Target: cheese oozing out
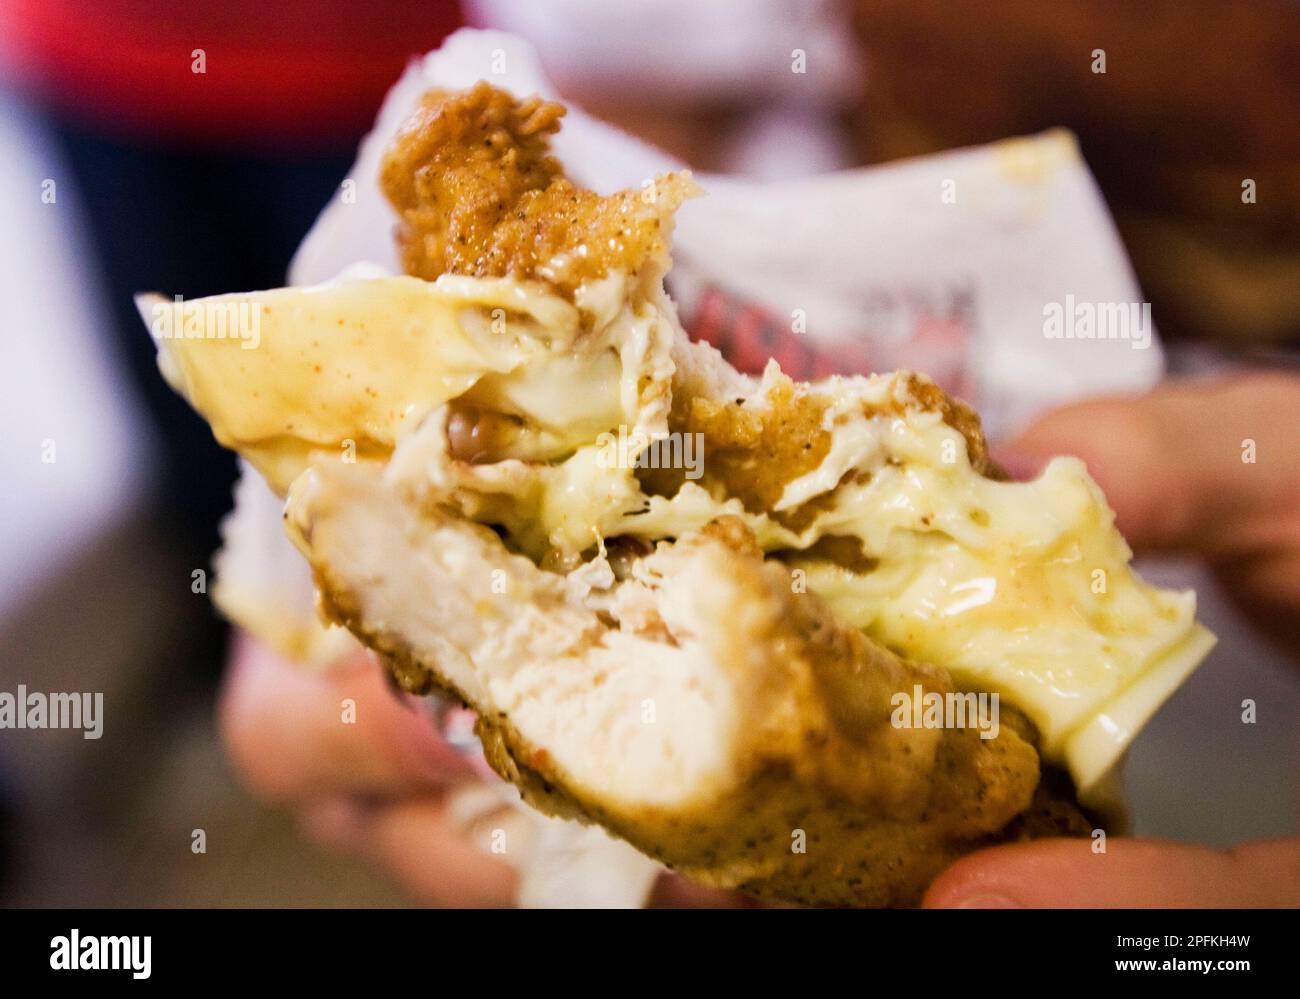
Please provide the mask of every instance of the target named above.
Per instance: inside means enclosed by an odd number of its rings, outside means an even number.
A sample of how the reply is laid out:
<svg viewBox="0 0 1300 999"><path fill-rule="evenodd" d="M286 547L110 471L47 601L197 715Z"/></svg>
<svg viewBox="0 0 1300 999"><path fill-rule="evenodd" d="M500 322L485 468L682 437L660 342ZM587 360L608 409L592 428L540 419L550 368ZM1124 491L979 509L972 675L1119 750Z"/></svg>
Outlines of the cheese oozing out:
<svg viewBox="0 0 1300 999"><path fill-rule="evenodd" d="M431 282L364 271L322 285L189 302L201 320L160 330L157 317L171 303L143 296L139 307L158 338L163 374L206 417L219 441L243 454L281 495L312 461L374 459L405 490L468 519L497 527L515 551L599 578L607 539L630 536L650 542L679 537L727 513L744 520L765 552L779 552L841 619L906 657L940 664L964 687L998 693L1025 712L1039 729L1044 757L1067 766L1085 800L1155 710L1202 660L1215 639L1195 621L1195 595L1153 588L1131 571L1131 554L1100 491L1077 458L1055 458L1031 483L994 482L972 467L965 437L913 396L917 376L903 373L831 378L814 386L830 403L823 417L830 447L818 466L788 482L771 511L757 511L689 477L672 496L646 492L634 459L668 435L674 380L688 378L761 413L784 378L773 363L759 380L734 373L710 348L688 342L656 273L633 280L618 273L579 288L571 302L541 284L505 278L441 277ZM453 453L449 438L466 413L493 415L492 444L471 462ZM218 305L255 318L255 336L208 336L202 317ZM865 562L851 567L808 551L826 536L858 539Z"/></svg>

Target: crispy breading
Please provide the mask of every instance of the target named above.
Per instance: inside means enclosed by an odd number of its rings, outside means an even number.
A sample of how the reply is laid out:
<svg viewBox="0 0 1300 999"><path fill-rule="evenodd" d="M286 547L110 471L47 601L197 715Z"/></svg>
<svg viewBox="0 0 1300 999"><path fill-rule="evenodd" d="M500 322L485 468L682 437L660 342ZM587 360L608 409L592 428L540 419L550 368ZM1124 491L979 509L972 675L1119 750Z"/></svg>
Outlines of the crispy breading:
<svg viewBox="0 0 1300 999"><path fill-rule="evenodd" d="M510 572L510 587L526 591L550 574L520 566L489 531L413 505L367 470L328 464L288 504L328 613L379 652L402 685L411 692L449 691L480 712L477 727L489 763L544 813L598 822L650 855L702 883L742 889L770 899L822 905L914 905L934 875L958 856L974 848L1026 835L1085 831L1083 815L1062 795L1039 791L1039 761L1029 725L1010 721L990 740L972 728L902 729L892 723L893 698L899 690L944 694L956 689L943 668L903 660L853 628L840 624L815 594L792 591L787 570L764 557L738 518L722 518L654 555L664 597L716 602L712 634L676 636L664 625L636 629L647 644L703 639L750 707L730 746L731 776L726 786L670 806L595 789L566 770L548 744L530 741L507 712L452 679L453 663L488 625L449 619L485 599L480 582L453 568L472 556L477 573ZM583 660L633 623L592 615L552 666L557 673L583 674ZM381 529L408 540L385 553L364 536ZM417 621L394 611L413 595L425 618Z"/></svg>
<svg viewBox="0 0 1300 999"><path fill-rule="evenodd" d="M933 381L912 373L907 380L908 391L912 402L920 409L939 412L946 423L961 433L966 440L969 461L974 469L982 474L988 474L994 469L990 462L979 414L966 403L947 394Z"/></svg>
<svg viewBox="0 0 1300 999"><path fill-rule="evenodd" d="M708 459L701 484L719 490L722 496L738 498L750 512L769 512L780 498L787 484L820 466L829 451L832 433L824 424L831 399L816 385L799 384L782 374L776 377L762 398L762 406L747 405L745 399L717 399L707 394L687 392L682 384L675 384L668 429L679 434L701 434ZM993 472L978 414L964 402L952 398L930 380L914 374L907 377L904 397L890 402L889 412L901 413L906 408L939 413L943 421L963 435L972 467L983 475ZM668 496L675 495L685 480L683 468L645 468L637 474L647 492ZM791 512L776 515L781 522L795 529L803 528L833 496L829 493ZM864 407L864 415L874 415Z"/></svg>
<svg viewBox="0 0 1300 999"><path fill-rule="evenodd" d="M557 130L565 108L536 96L519 99L482 81L467 92L430 91L415 114L407 121L382 161L381 188L401 218L397 233L403 268L412 275L430 280L444 273L478 276L513 276L545 280L569 293L581 283L619 270L634 274L649 257L666 255L666 228L681 201L696 191L688 174L666 174L647 181L644 187L604 196L577 186L564 177L558 161L550 154L549 136Z"/></svg>
<svg viewBox="0 0 1300 999"><path fill-rule="evenodd" d="M818 467L829 451L831 434L822 424L829 399L782 376L766 394L761 407L743 405L744 400L716 399L706 396L675 393L669 423L671 432L703 435L703 446L709 457L703 477L704 486L717 486L725 496L738 498L752 512L767 512L780 497L787 483ZM672 496L685 480L684 468L648 468L639 470L638 475L648 492Z"/></svg>
<svg viewBox="0 0 1300 999"><path fill-rule="evenodd" d="M631 605L575 606L560 595L559 573L578 568L582 554L537 564L511 555L503 539L366 472L321 465L289 500L288 515L313 569L324 609L379 653L406 690L450 692L479 711L477 729L490 765L544 812L599 823L645 852L700 882L811 905L914 905L936 873L961 854L987 844L1036 835L1086 832L1089 824L1055 774L1044 784L1033 726L1008 705L1006 723L992 739L969 727L916 729L894 725L892 705L898 692L957 693L953 678L941 666L909 661L836 618L818 595L791 587L792 567L822 559L865 573L874 567L856 538L827 536L806 550L764 554L744 520L729 515L656 545L627 536L607 539L617 585L645 595ZM400 214L399 240L405 269L426 280L445 273L535 279L570 295L582 282L666 261L667 226L691 181L670 175L647 189L603 197L568 182L548 146L564 109L536 98L521 100L482 83L466 93L430 93L383 161L382 188ZM712 719L727 736L724 785L704 783L671 804L657 802L650 789L580 778L558 762L557 731L542 737L495 701L508 672L540 663L546 676L572 683L591 666L592 686L569 725L595 717L607 677L592 665L601 651L630 641L641 642L619 667L639 677L666 648L702 647L711 666L695 682L723 684L745 720L734 732ZM834 388L802 384L770 371L759 394L723 394L697 356L671 379L670 432L702 435L709 458L700 485L797 530L813 518L834 490L787 511L772 512L790 482L821 467L831 450ZM495 463L520 423L466 397L450 405L446 434L453 457L470 465ZM989 470L978 415L922 377L911 376L890 399L851 417L920 410L938 414L963 436L975 471ZM525 610L568 622L558 645L526 644L494 659L500 634ZM648 467L635 472L646 494L676 495L686 469ZM671 607L708 607L707 621L673 632ZM483 586L481 577L495 570L511 581L505 592ZM625 762L617 752L591 750L610 768ZM667 756L688 753L679 739ZM479 682L497 670L498 685Z"/></svg>

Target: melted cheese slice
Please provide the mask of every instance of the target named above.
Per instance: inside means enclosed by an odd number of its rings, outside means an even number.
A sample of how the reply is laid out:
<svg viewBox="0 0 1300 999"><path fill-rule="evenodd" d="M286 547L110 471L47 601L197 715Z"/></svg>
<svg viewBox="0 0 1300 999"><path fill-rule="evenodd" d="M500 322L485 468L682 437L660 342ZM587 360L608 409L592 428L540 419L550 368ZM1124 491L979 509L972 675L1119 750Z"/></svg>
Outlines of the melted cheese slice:
<svg viewBox="0 0 1300 999"><path fill-rule="evenodd" d="M971 468L964 438L936 414L909 403L908 378L897 375L829 379L818 390L836 401L825 416L833 445L819 468L788 484L773 514L818 498L818 514L799 532L689 481L672 497L645 495L631 466L611 462L601 432L666 433L674 344L684 341L667 300L612 278L579 294L577 307L537 286L501 279L375 277L192 302L197 311L244 301L259 315L256 347L245 340L159 334L155 315L173 303L143 298L141 308L159 340L161 365L170 382L208 419L219 441L245 454L281 494L311 460L347 454L348 441L365 457L388 459L387 475L478 521L504 526L513 544L538 559L549 552L581 553L623 534L655 540L677 537L726 513L745 519L766 551L780 550L841 619L909 658L941 664L964 686L999 693L1025 712L1039 729L1046 758L1067 765L1086 800L1147 719L1204 657L1215 640L1195 619L1195 595L1152 588L1131 571L1129 550L1098 487L1077 459L1057 458L1031 483L994 482ZM461 396L524 419L530 435L521 455L469 467L448 454L445 404ZM875 566L865 573L797 553L825 536L856 536ZM747 380L748 405L760 407L778 372L772 365L760 384Z"/></svg>
<svg viewBox="0 0 1300 999"><path fill-rule="evenodd" d="M578 332L578 311L567 302L514 281L447 278L435 283L405 276L338 280L327 285L218 296L179 304L155 295L139 296L136 304L159 345L159 366L166 380L206 418L220 443L243 454L282 495L314 452L325 450L352 458L386 456L404 430L417 425L430 410L462 394L488 374L508 378L538 356L566 350ZM595 413L595 423L618 417L616 408ZM554 423L563 425L572 414L556 405Z"/></svg>
<svg viewBox="0 0 1300 999"><path fill-rule="evenodd" d="M867 480L840 486L832 508L819 516L805 536L848 535L862 539L864 553L878 562L872 572L858 573L824 562L807 562L808 587L826 599L839 618L914 659L943 664L965 687L1000 691L1037 723L1047 758L1067 761L1080 787L1090 786L1108 770L1136 731L1207 653L1213 638L1195 622L1195 593L1160 590L1145 583L1130 568L1131 551L1113 525L1113 514L1080 460L1057 457L1032 483L997 482L971 470L961 436L932 413L880 418L873 446L883 449Z"/></svg>

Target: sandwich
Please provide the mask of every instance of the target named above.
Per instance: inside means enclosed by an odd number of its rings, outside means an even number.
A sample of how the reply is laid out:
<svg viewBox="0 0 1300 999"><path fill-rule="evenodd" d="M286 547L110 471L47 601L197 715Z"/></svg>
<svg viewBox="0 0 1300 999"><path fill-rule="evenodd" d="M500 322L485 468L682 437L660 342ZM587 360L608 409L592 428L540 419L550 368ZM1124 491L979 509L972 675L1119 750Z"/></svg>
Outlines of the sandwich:
<svg viewBox="0 0 1300 999"><path fill-rule="evenodd" d="M977 414L917 372L874 373L796 384L771 362L760 377L738 374L713 347L689 340L664 289L674 211L699 190L687 173L666 174L609 196L575 186L549 151L564 108L480 84L466 91L429 93L390 145L378 180L393 209L403 275L360 265L326 284L182 301L140 296L165 378L284 500L284 528L312 570L320 612L372 648L406 691L453 697L473 709L486 760L537 810L598 825L691 880L801 905L915 905L932 878L956 857L985 845L1038 836L1091 834L1117 762L1136 731L1203 658L1214 639L1195 619L1195 594L1157 589L1137 577L1103 496L1078 459L1055 458L1033 482L1007 482L990 459Z"/></svg>

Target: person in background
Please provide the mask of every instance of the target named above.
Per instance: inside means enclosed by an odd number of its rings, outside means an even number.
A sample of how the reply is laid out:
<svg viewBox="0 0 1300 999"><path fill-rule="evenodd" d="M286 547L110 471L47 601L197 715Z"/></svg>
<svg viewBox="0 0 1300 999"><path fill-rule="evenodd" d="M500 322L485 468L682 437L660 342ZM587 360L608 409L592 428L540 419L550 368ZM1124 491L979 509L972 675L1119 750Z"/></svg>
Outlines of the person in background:
<svg viewBox="0 0 1300 999"><path fill-rule="evenodd" d="M1294 0L1258 0L1245 4L1187 0L1127 4L1094 0L1008 0L979 8L977 33L971 31L971 13L944 0L849 0L855 34L868 69L850 119L858 157L865 162L881 162L1061 127L1072 130L1110 206L1145 294L1150 298L1164 337L1199 340L1245 352L1296 344L1300 339L1300 109L1300 19Z"/></svg>
<svg viewBox="0 0 1300 999"><path fill-rule="evenodd" d="M198 565L207 562L218 514L228 502L232 464L153 370L153 353L129 304L129 292L156 287L192 295L279 284L292 249L344 174L357 139L406 56L432 48L458 17L453 4L227 3L220 10L124 0L83 13L66 2L15 0L19 77L57 109L54 120L88 199L122 337L119 347L158 423L168 429L168 507L186 512ZM372 860L422 902L446 905L510 905L515 899L513 869L465 840L447 814L447 789L478 776L419 713L394 696L373 661L363 656L325 677L303 673L249 640L237 638L221 693L220 726L231 756L257 794L296 809L308 834L329 847ZM1146 395L1086 402L1045 416L1001 454L1007 468L1026 477L1047 454L1078 453L1105 489L1136 549L1175 552L1207 561L1245 608L1296 648L1300 592L1300 467L1276 458L1242 469L1238 444L1247 436L1272 457L1300 452L1300 427L1275 415L1300 410L1300 376L1255 374L1205 383L1172 382ZM1074 18L1040 19L1022 3L995 17L977 69L1043 101L1029 114L1009 96L981 118L949 92L969 86L971 48L948 7L861 3L855 21L870 73L860 118L839 92L816 108L820 127L829 115L845 125L839 139L823 142L817 168L850 164L847 141L867 163L1066 123L1086 135L1087 120L1045 94L1074 95L1079 84L1042 85L1045 67L1023 40L1056 38L1061 61L1092 36ZM1087 843L1056 841L1006 847L965 858L935 883L926 899L933 905L1300 905L1300 844L1286 840L1223 851L1160 842L1115 840L1103 865L1096 863ZM639 109L628 101L587 103L696 164L722 169L746 144L748 112L742 92L706 104L677 95L682 114L664 114L657 91ZM1184 327L1194 333L1234 318L1259 339L1280 342L1295 332L1286 297L1299 285L1268 281L1234 313L1234 271L1217 249L1187 258L1222 263L1222 281L1182 283L1161 267L1160 240L1136 254L1141 278L1170 297L1218 295L1219 311L1194 310ZM668 904L745 904L743 899L664 879L655 900ZM1136 204L1162 180L1140 177L1126 193L1124 170L1097 171L1112 204ZM1221 171L1188 172L1162 209L1178 215L1178 198L1241 171L1228 162ZM1271 255L1276 201L1240 229ZM1166 92L1170 82L1149 77L1145 91L1111 90L1117 109ZM337 725L337 706L343 693L358 700L357 726ZM1144 247L1144 229L1120 216L1135 247ZM1144 111L1109 120L1141 132ZM1250 133L1273 152L1277 146L1250 116ZM1247 34L1246 43L1270 49L1267 31ZM1275 5L1263 4L1245 20L1272 17ZM98 35L65 30L90 18ZM78 94L77 108L59 104L59 94ZM1264 191L1287 189L1271 172Z"/></svg>
<svg viewBox="0 0 1300 999"><path fill-rule="evenodd" d="M129 383L157 432L163 464L154 501L160 531L191 566L206 566L218 543L217 523L229 506L236 462L213 438L206 426L158 375L154 348L132 303L136 292L160 290L187 298L282 284L294 249L342 179L383 95L409 59L434 47L462 22L456 2L296 0L174 4L160 0L111 0L90 4L67 0L8 0L0 14L3 81L38 110L84 207L92 257L103 280L113 341L105 346L129 375ZM224 625L210 612L176 659L212 676L222 663Z"/></svg>
<svg viewBox="0 0 1300 999"><path fill-rule="evenodd" d="M191 593L191 572L209 569L221 517L230 506L236 462L157 372L154 347L132 301L141 290L193 297L282 284L295 247L343 178L385 92L411 58L435 47L463 21L455 0L231 0L177 3L160 0L6 0L0 7L0 142L6 158L3 210L11 365L5 389L11 456L27 464L8 483L26 492L8 508L7 531L23 565L6 565L0 648L14 683L83 684L108 693L110 737L62 754L31 738L0 746L0 868L5 896L40 904L174 903L168 816L156 803L169 761L205 729L215 680L227 661L227 628L205 596ZM57 473L29 457L56 428L60 451ZM219 872L193 890L220 897ZM84 877L61 862L66 855L86 858Z"/></svg>

